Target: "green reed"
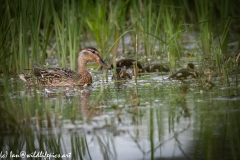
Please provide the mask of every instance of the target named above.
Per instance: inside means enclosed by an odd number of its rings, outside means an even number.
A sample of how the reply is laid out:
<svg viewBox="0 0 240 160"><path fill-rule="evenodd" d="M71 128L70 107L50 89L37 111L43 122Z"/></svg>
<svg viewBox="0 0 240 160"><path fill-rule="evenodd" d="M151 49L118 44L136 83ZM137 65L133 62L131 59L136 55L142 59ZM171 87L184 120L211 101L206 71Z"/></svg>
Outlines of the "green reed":
<svg viewBox="0 0 240 160"><path fill-rule="evenodd" d="M86 17L86 22L90 30L90 35L95 37L95 40L99 46L101 51L104 52L107 45L107 42L110 40L111 36L109 36L109 35L112 30L114 26L114 24L115 23L111 22L111 19L107 19L107 8L109 4L105 1L101 2L103 3L99 3L95 5L94 3L90 3L91 7L91 12L93 13ZM110 11L109 16L111 13Z"/></svg>
<svg viewBox="0 0 240 160"><path fill-rule="evenodd" d="M89 3L90 8L89 12L92 14L88 14L85 18L89 33L90 36L94 37L97 44L100 48L100 50L104 56L106 55L106 51L109 45L111 45L113 40L115 40L118 32L126 30L125 29L125 16L129 1L121 2L117 1L115 2L111 1L107 2L108 1L103 1L103 2L95 4L96 3ZM89 39L92 40L94 39Z"/></svg>
<svg viewBox="0 0 240 160"><path fill-rule="evenodd" d="M67 48L68 50L67 41L67 31L66 33L65 29L64 20L62 23L61 18L63 19L65 15L64 10L59 16L58 14L54 7L53 2L52 1L53 18L54 25L56 38L57 48L57 54L58 58L60 61L60 66L65 67L67 66L67 59L66 61L67 55ZM61 7L66 7L63 3L63 6Z"/></svg>
<svg viewBox="0 0 240 160"><path fill-rule="evenodd" d="M31 61L29 61L33 63L36 62L43 62L42 58L40 57L44 57L41 55L40 48L40 28L42 16L42 11L44 6L43 5L44 1L35 1L35 2L28 4L23 4L31 8L31 15L28 15L30 16L25 18L33 17L25 24L31 23L29 24L30 28L30 30L31 38L30 36L31 41L30 46L31 44L31 48L29 48ZM28 28L26 25L26 29ZM32 66L32 64L29 65ZM26 33L28 33L27 31Z"/></svg>
<svg viewBox="0 0 240 160"><path fill-rule="evenodd" d="M61 48L58 48L58 57L61 58L62 65L65 66L67 65L66 57L69 55L70 68L74 70L75 70L76 66L77 53L79 52L80 46L80 40L81 42L80 36L83 31L83 26L85 14L86 5L86 1L81 2L77 2L73 0L69 4L68 2L64 2L61 9L62 14L54 14L54 18L57 23L57 27L56 29L58 38L57 45L57 46L61 46ZM81 10L76 7L82 8Z"/></svg>
<svg viewBox="0 0 240 160"><path fill-rule="evenodd" d="M230 4L232 4L228 1L221 0L219 4L218 3L218 7L220 7L220 16L222 19L220 19L220 30L219 32L221 36L221 44L220 42L222 53L225 54L227 53L228 41L229 43L228 39L230 26L231 26L232 18L228 17L231 9L230 6L231 8ZM222 18L226 18L226 20L225 20Z"/></svg>
<svg viewBox="0 0 240 160"><path fill-rule="evenodd" d="M16 56L19 57L20 64L22 64L25 66L20 65L20 70L23 70L26 66L27 68L26 63L27 65L29 61L28 60L29 56L27 55L29 54L28 49L27 36L28 38L27 31L28 26L27 9L28 6L27 1L22 1L20 2L19 3L20 8L21 7L19 20L19 30L20 30L18 34L19 34L19 41L18 48L19 46L18 52L19 50L19 55L22 55L20 56ZM16 52L15 54L17 54Z"/></svg>
<svg viewBox="0 0 240 160"><path fill-rule="evenodd" d="M145 56L149 58L156 53L154 48L155 48L156 41L158 41L162 43L161 39L160 41L152 37L154 36L151 35L157 36L155 37L160 37L160 40L163 32L161 30L161 26L159 22L160 20L160 16L161 10L159 10L160 6L161 6L159 2L155 2L149 1L143 0L145 1L133 1L131 5L130 14L131 25L132 23L131 29L134 29L138 31L138 43L136 40L136 35L132 35L132 44L135 48L134 51L136 51L136 47L138 46L138 47L142 46L143 50ZM159 23L155 24L156 20ZM137 57L140 59L143 57ZM140 53L136 53L134 54L138 54ZM140 43L137 45L135 44Z"/></svg>
<svg viewBox="0 0 240 160"><path fill-rule="evenodd" d="M0 28L2 32L0 34L0 44L1 42L0 49L0 60L1 58L0 62L2 65L2 70L0 70L2 73L4 69L5 71L6 69L7 68L5 62L4 64L4 60L8 58L10 55L11 57L11 53L7 53L8 47L9 49L10 43L8 41L10 36L8 36L10 31L11 24L13 23L13 20L8 20L10 19L6 18L2 21L4 21L3 26L2 24ZM10 13L9 12L5 12L4 15L5 13L4 17L8 17L5 15ZM5 25L7 26L4 26Z"/></svg>
<svg viewBox="0 0 240 160"><path fill-rule="evenodd" d="M196 11L198 12L196 12L198 19L198 21L202 23L202 24L199 25L200 29L200 34L202 43L203 51L203 52L205 55L210 54L211 47L213 40L213 29L212 24L214 22L210 21L210 20L214 19L213 14L213 2L207 1L208 0L198 1L197 0L195 1Z"/></svg>
<svg viewBox="0 0 240 160"><path fill-rule="evenodd" d="M1 54L3 55L3 65L8 64L6 67L6 72L17 72L24 71L22 70L28 68L34 63L40 63L40 39L39 31L42 13L43 1L37 2L19 1L15 2L11 2L6 0L3 5L6 9L4 13L3 22L4 22L1 28L6 34L5 40L6 44L2 43L4 50ZM6 28L5 24L9 24L8 28ZM0 2L3 3L3 1Z"/></svg>
<svg viewBox="0 0 240 160"><path fill-rule="evenodd" d="M86 138L86 135L85 135L81 133L71 133L72 154L72 158L75 159L81 159L81 160L86 158L91 159L91 155L89 154L89 150Z"/></svg>
<svg viewBox="0 0 240 160"><path fill-rule="evenodd" d="M163 4L167 7L164 7L163 11L163 15L167 18L162 20L164 20L164 27L166 35L166 39L168 46L167 44L168 49L167 51L168 55L168 59L170 66L171 67L175 67L175 65L176 61L180 59L181 55L181 54L178 43L178 38L180 37L180 33L182 20L180 19L176 24L175 19L176 19L178 14L181 14L181 12L179 12L179 8L175 7L173 1L169 1L165 4ZM180 18L182 17L177 17Z"/></svg>
<svg viewBox="0 0 240 160"><path fill-rule="evenodd" d="M228 85L230 85L229 79L228 70L233 70L233 68L227 66L227 64L224 59L225 56L227 52L228 39L229 31L231 23L231 18L228 18L226 22L226 23L221 31L222 35L221 33L220 45L221 49L219 52L220 53L215 55L220 55L220 57L215 58L218 60L217 63L217 68L219 68L218 70L222 69L223 73L224 76ZM220 62L219 60L220 58Z"/></svg>
<svg viewBox="0 0 240 160"><path fill-rule="evenodd" d="M52 11L51 7L50 2L46 1L44 1L42 10L41 14L42 12L40 23L39 35L41 42L39 47L40 47L41 56L41 60L40 65L42 65L45 63L45 59L51 56L54 49L55 49L54 44L51 44L51 41L54 35L53 28L54 30Z"/></svg>
<svg viewBox="0 0 240 160"><path fill-rule="evenodd" d="M59 66L66 67L69 62L71 70L76 68L76 59L79 49L86 45L94 45L94 41L105 58L107 55L106 51L119 34L123 33L127 30L135 29L135 24L139 25L137 29L149 34L139 34L138 38L143 45L144 53L148 59L154 56L167 56L167 52L170 66L175 66L176 61L178 61L182 55L182 51L179 39L183 28L182 24L192 24L199 23L193 28L199 28L201 40L203 48L202 50L205 55L210 53L212 48L214 48L213 39L217 33L213 32L217 29L218 33L222 33L220 46L223 54L225 54L228 41L229 30L232 25L231 20L227 20L213 21L217 19L216 12L219 12L220 17L224 18L233 13L229 12L230 2L221 1L219 4L214 1L195 1L192 4L185 0L181 2L171 1L142 0L138 1L106 1L98 3L89 2L85 0L80 2L75 0L60 2L43 0L43 1L34 2L25 0L13 2L6 0L1 2L4 9L2 12L4 16L1 17L2 24L1 27L1 44L0 57L6 72L22 72L24 68L29 68L35 63L43 65L46 58L52 55L51 51L56 50L56 55L60 61ZM160 38L165 38L166 44L150 36L150 34ZM130 33L132 40L131 45L135 46L135 33ZM159 45L160 50L155 50L155 44ZM123 42L122 49L126 50ZM219 25L213 25L216 21Z"/></svg>

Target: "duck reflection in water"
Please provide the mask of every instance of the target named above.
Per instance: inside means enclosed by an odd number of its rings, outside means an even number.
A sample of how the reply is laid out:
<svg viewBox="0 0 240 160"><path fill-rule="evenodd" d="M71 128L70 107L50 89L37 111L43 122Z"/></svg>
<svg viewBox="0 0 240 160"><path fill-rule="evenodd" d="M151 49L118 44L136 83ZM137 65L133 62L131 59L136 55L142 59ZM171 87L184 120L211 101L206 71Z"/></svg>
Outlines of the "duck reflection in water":
<svg viewBox="0 0 240 160"><path fill-rule="evenodd" d="M184 83L180 85L179 88L179 95L172 101L177 104L181 109L180 113L185 117L189 117L190 115L188 105L188 101L186 97L187 92L188 94L189 89L189 85ZM179 119L182 116L178 116Z"/></svg>
<svg viewBox="0 0 240 160"><path fill-rule="evenodd" d="M99 116L102 114L103 109L104 108L100 107L91 106L90 102L91 92L92 94L92 89L89 85L88 87L81 90L81 93L79 98L80 110L83 117L86 122L88 122L92 117Z"/></svg>

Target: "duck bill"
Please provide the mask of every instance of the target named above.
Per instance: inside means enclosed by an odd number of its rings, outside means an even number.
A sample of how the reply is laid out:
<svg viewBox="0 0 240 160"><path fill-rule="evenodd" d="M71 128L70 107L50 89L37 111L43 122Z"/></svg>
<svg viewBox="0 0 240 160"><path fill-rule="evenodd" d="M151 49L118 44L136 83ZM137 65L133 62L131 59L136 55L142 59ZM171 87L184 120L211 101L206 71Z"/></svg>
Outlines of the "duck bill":
<svg viewBox="0 0 240 160"><path fill-rule="evenodd" d="M100 59L96 62L98 63L103 67L107 69L110 69L110 66L109 66L103 61L101 57L98 58Z"/></svg>

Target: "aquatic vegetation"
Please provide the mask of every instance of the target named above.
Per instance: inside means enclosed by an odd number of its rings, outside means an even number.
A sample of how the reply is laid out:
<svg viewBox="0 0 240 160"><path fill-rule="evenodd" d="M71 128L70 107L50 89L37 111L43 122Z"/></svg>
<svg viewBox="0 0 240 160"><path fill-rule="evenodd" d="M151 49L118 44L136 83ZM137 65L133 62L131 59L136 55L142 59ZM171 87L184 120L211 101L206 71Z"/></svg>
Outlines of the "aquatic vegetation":
<svg viewBox="0 0 240 160"><path fill-rule="evenodd" d="M1 155L7 152L18 153L25 151L30 154L39 151L64 155L71 159L160 159L164 157L171 159L239 159L240 142L239 129L239 56L238 50L239 38L239 17L239 3L232 1L219 1L195 0L165 1L161 0L117 1L109 0L96 3L84 0L80 1L73 0L67 1L49 1L5 0L0 2L1 9L0 26L0 130ZM26 88L16 75L31 68L35 64L48 68L62 67L76 71L77 63L77 53L86 46L93 46L98 48L104 61L113 65L114 76L126 77L130 80L119 83L112 81L112 73L99 69L91 63L86 65L93 78L93 86L71 87L34 87ZM163 73L160 65L150 66L154 64L163 64L169 67L169 71L176 71L188 62L195 62L198 73L207 73L196 80L172 81L168 79L170 73ZM130 75L127 71L127 66L119 69L117 59L134 59L129 66L135 71L149 65L149 69L153 68L154 72L142 73ZM58 159L68 159L62 157Z"/></svg>
<svg viewBox="0 0 240 160"><path fill-rule="evenodd" d="M11 84L7 81L0 85L4 87L4 93L1 97L1 128L1 135L8 133L9 141L1 139L3 152L8 147L7 151L19 152L23 150L29 153L36 151L45 151L64 154L71 153L71 157L80 158L108 157L112 157L116 158L121 151L122 145L130 147L123 152L140 152L139 157L163 157L158 151L162 150L166 147L178 152L178 154L165 155L171 157L180 155L184 157L197 153L197 157L201 157L209 154L217 158L222 148L222 142L215 143L214 139L217 138L223 142L227 148L229 147L235 151L240 147L236 144L232 144L228 141L223 141L227 138L231 141L239 139L238 129L233 129L229 125L237 125L236 121L238 116L239 92L237 88L222 89L217 85L211 92L205 91L202 95L198 87L194 87L194 82L184 84L180 84L170 81L162 80L159 75L153 75L149 77L142 76L138 78L138 84L132 85L133 80L123 83L121 87L113 85L113 83L104 84L95 82L92 87L56 88L45 88L26 90L19 80ZM209 143L217 150L213 153L201 145ZM180 143L183 144L176 148L171 143ZM230 157L238 156L238 154L225 153ZM225 127L227 133L224 138L222 130ZM232 115L227 119L222 116L228 114ZM26 148L20 145L24 143L28 144ZM201 137L200 139L194 140L194 136ZM189 151L187 146L191 146L193 150ZM199 154L199 148L204 149ZM135 157L135 155L128 155L128 157ZM219 98L223 97L224 101ZM166 74L163 78L167 78ZM121 143L117 140L121 139Z"/></svg>

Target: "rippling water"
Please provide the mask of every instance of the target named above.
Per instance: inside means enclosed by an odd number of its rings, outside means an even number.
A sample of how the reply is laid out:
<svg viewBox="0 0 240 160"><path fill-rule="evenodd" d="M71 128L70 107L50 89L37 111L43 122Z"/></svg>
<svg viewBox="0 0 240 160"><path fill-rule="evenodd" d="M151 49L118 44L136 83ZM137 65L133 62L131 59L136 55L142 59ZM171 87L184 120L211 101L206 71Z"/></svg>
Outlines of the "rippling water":
<svg viewBox="0 0 240 160"><path fill-rule="evenodd" d="M5 125L1 122L1 137L2 151L9 151L18 152L23 150L29 153L36 151L44 151L62 154L71 153L71 159L117 159L121 160L156 159L240 159L240 105L239 86L227 87L219 85L210 90L201 85L195 80L188 81L187 83L180 83L176 81L167 80L168 75L158 73L146 74L138 78L137 83L133 80L116 83L111 80L111 72L108 76L108 83L103 77L105 76L100 71L92 72L94 82L92 86L83 88L78 87L70 88L31 88L27 89L17 78L13 78L5 84L3 79L1 83L1 99L2 103L1 107L6 107L6 113L10 115L1 119L12 122L10 116L13 114L23 131L19 132L11 130L11 124Z"/></svg>

